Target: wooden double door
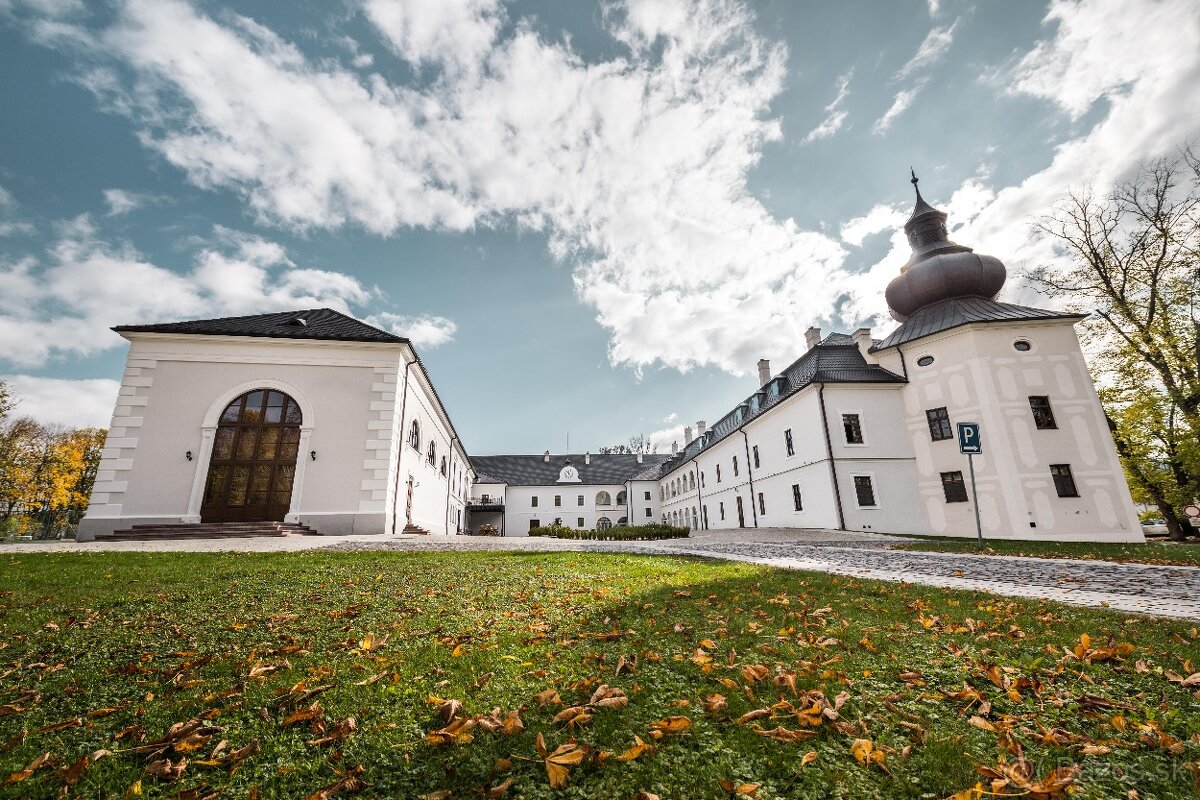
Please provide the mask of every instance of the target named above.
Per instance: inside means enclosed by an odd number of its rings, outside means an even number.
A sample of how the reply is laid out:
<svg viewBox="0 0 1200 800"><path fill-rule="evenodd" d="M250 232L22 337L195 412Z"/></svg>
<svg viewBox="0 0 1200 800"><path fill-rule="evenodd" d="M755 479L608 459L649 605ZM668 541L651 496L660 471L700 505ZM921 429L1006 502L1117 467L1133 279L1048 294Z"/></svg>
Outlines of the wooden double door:
<svg viewBox="0 0 1200 800"><path fill-rule="evenodd" d="M257 389L238 397L225 408L216 431L201 509L202 522L239 522L282 521L290 508L297 461L302 413L298 404L287 394L275 390Z"/></svg>

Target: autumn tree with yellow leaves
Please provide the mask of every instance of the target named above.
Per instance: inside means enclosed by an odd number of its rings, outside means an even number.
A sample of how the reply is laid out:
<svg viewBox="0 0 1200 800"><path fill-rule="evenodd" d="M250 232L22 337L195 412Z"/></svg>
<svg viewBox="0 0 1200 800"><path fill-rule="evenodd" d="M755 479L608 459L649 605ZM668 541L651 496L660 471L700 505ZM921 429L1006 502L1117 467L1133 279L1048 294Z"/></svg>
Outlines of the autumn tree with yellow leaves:
<svg viewBox="0 0 1200 800"><path fill-rule="evenodd" d="M75 526L85 513L98 466L105 435L103 430L91 428L68 428L43 424L30 417L13 417L18 401L8 384L0 379L0 533L23 533L45 537Z"/></svg>

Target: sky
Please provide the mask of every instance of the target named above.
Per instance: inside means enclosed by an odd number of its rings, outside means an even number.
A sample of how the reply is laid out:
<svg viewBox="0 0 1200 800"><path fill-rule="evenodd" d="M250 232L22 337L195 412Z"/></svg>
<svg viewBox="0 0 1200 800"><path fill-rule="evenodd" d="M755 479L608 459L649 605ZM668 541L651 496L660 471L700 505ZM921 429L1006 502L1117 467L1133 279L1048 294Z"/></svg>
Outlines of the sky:
<svg viewBox="0 0 1200 800"><path fill-rule="evenodd" d="M128 346L110 326L329 306L413 339L470 453L575 452L649 435L665 450L695 420L714 422L756 388L756 361L768 357L777 372L804 352L804 330L891 329L882 291L909 255L900 227L912 206L911 165L925 197L948 213L954 240L1005 260L1011 276L1000 299L1048 306L1019 277L1020 270L1066 257L1032 227L1073 187L1104 191L1144 160L1171 154L1200 138L1200 6L1191 0L797 2L793 0L606 0L599 2L468 0L252 0L234 5L196 0L0 0L0 373L23 399L18 411L55 424L107 426Z"/></svg>

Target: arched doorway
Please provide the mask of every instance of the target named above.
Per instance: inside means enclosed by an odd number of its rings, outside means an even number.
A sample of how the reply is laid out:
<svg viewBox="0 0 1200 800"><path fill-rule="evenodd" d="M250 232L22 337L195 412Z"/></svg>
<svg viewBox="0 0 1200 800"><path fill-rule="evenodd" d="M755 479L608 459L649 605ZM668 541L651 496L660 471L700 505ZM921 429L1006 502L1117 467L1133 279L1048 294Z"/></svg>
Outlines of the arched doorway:
<svg viewBox="0 0 1200 800"><path fill-rule="evenodd" d="M209 469L201 506L202 522L282 521L289 510L298 454L302 413L296 401L283 392L256 388L231 401L222 412L214 437Z"/></svg>

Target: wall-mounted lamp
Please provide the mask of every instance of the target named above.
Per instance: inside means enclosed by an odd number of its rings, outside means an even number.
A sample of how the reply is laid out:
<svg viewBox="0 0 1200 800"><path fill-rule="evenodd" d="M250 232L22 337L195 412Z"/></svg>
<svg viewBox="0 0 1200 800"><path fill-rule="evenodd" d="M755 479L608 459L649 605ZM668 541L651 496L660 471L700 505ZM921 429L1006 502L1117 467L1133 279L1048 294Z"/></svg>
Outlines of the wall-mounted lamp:
<svg viewBox="0 0 1200 800"><path fill-rule="evenodd" d="M189 462L193 460L193 456L192 451L188 450L185 454L185 458Z"/></svg>
<svg viewBox="0 0 1200 800"><path fill-rule="evenodd" d="M313 449L310 453L311 460L315 461L317 457L317 452Z"/></svg>

